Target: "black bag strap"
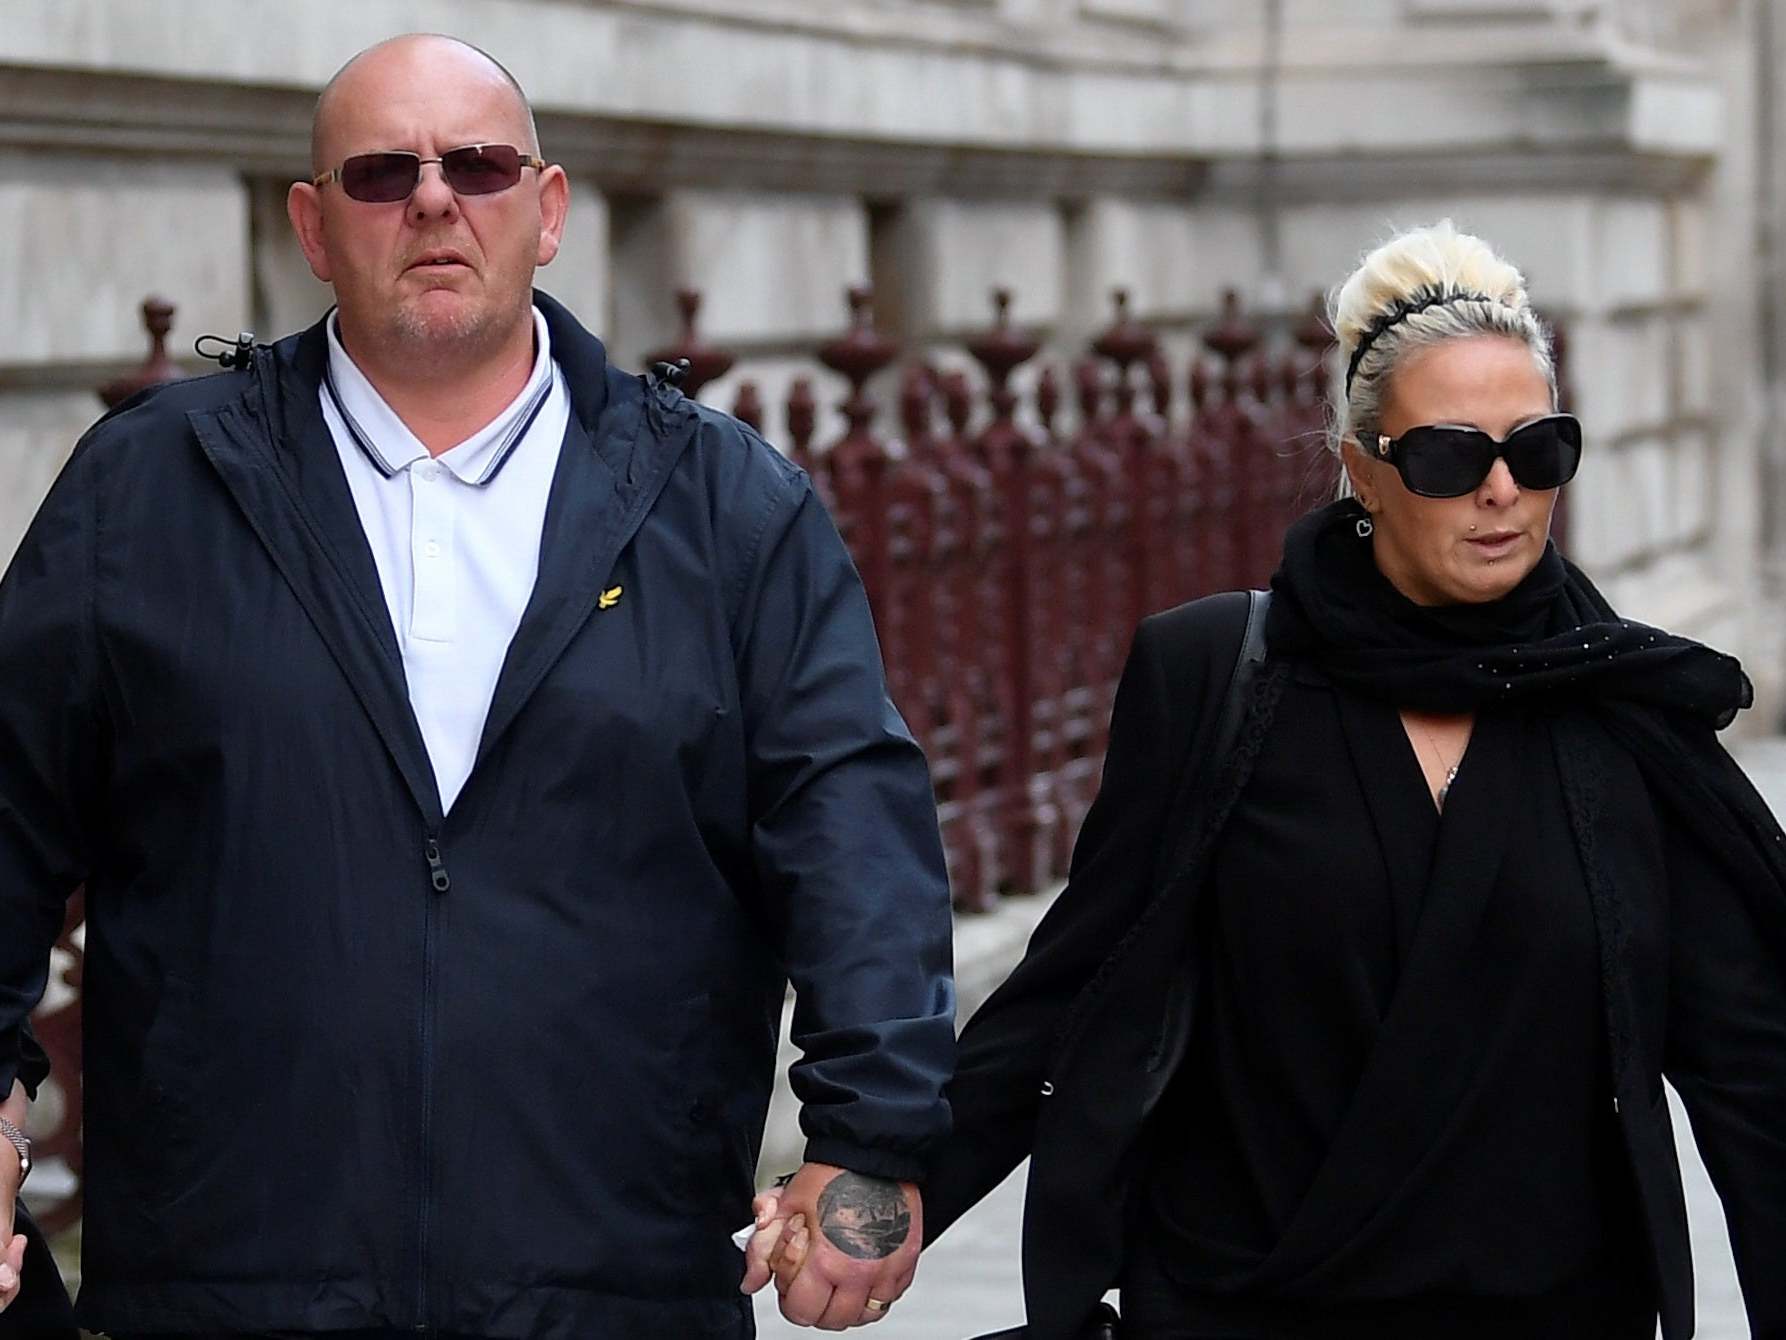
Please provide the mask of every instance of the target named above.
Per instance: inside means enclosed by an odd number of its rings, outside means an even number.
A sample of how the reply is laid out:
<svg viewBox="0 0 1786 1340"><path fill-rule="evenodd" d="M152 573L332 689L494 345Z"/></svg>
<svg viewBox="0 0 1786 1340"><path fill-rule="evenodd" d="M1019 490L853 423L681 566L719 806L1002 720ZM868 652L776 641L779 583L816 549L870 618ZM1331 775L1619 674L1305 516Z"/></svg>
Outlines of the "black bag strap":
<svg viewBox="0 0 1786 1340"><path fill-rule="evenodd" d="M1265 628L1271 596L1269 590L1247 590L1248 608L1238 652L1226 686L1215 728L1204 748L1192 751L1180 766L1174 782L1174 794L1165 831L1169 835L1186 833L1191 830L1190 818L1206 805L1220 786L1226 768L1235 753L1249 709L1254 681L1266 657ZM1160 871L1162 879L1169 880L1180 869L1187 854L1181 850L1169 851L1170 860Z"/></svg>
<svg viewBox="0 0 1786 1340"><path fill-rule="evenodd" d="M1219 767L1228 760L1236 745L1249 703L1251 686L1266 655L1265 627L1271 596L1269 590L1248 590L1249 609L1240 647L1225 695L1222 714L1213 748L1207 756L1214 766Z"/></svg>

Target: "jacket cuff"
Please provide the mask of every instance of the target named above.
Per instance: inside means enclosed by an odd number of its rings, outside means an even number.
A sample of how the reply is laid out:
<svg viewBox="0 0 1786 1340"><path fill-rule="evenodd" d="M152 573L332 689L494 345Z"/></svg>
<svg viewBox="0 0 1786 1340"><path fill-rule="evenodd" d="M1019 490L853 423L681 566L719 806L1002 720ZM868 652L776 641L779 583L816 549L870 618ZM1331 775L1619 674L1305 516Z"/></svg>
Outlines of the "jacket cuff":
<svg viewBox="0 0 1786 1340"><path fill-rule="evenodd" d="M911 1154L863 1146L847 1140L825 1137L809 1139L805 1148L804 1161L834 1165L862 1175L916 1183L923 1181L927 1168L925 1161Z"/></svg>
<svg viewBox="0 0 1786 1340"><path fill-rule="evenodd" d="M23 1085L29 1099L36 1101L39 1088L51 1071L49 1058L28 1028L21 1032L19 1044L19 1055L16 1071L16 1079ZM0 1098L10 1091L11 1082L8 1078L0 1089Z"/></svg>

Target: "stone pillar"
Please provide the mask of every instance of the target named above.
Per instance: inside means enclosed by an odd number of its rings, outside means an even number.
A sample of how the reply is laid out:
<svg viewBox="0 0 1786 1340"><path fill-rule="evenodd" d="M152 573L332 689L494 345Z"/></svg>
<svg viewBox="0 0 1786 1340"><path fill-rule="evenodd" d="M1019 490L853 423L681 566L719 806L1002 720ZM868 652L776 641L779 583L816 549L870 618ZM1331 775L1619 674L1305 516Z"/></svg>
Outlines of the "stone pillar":
<svg viewBox="0 0 1786 1340"><path fill-rule="evenodd" d="M921 341L956 339L980 329L985 319L985 295L989 288L1010 288L1015 295L1011 319L1023 325L1053 327L1061 321L1066 303L1066 225L1061 211L1047 201L972 201L928 198L909 202L889 225L887 266L898 276L899 292L896 306L906 338Z"/></svg>
<svg viewBox="0 0 1786 1340"><path fill-rule="evenodd" d="M678 190L659 197L617 198L613 209L611 355L627 366L637 366L647 351L673 345L680 330L673 295L682 287L702 292L701 323L706 339L737 354L736 366L703 390L703 399L722 406L733 402L743 381L754 381L767 412L766 437L786 449L787 431L783 408L794 379L813 371L806 352L836 328L837 294L868 279L868 213L856 197L710 190ZM821 439L837 435L843 424L835 409L827 403L818 428Z"/></svg>

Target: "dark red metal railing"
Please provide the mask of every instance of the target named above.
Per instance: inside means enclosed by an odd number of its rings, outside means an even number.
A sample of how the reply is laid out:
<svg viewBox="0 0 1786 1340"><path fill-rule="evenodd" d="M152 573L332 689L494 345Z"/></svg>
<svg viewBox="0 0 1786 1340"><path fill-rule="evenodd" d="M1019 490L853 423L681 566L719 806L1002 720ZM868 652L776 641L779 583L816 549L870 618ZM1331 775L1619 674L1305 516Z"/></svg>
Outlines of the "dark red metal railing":
<svg viewBox="0 0 1786 1340"><path fill-rule="evenodd" d="M791 455L812 473L857 563L874 610L892 694L930 757L956 902L964 912L990 908L1000 891L1025 892L1060 878L1099 779L1114 688L1134 625L1146 614L1214 590L1264 583L1274 565L1283 529L1299 513L1333 495L1334 467L1323 449L1326 333L1309 318L1271 342L1231 295L1180 378L1156 335L1130 315L1128 294L1116 293L1114 321L1069 368L1043 366L1027 403L1012 387L1042 344L1010 324L1011 294L995 292L993 325L965 345L978 374L912 359L897 379L895 439L884 435L868 386L900 353L874 326L871 294L851 290L849 330L818 353L848 384L842 436L822 450L812 444L818 407L809 381L797 382L787 404ZM742 384L735 408L759 425L764 411L756 387ZM1062 387L1070 382L1075 405L1065 414Z"/></svg>

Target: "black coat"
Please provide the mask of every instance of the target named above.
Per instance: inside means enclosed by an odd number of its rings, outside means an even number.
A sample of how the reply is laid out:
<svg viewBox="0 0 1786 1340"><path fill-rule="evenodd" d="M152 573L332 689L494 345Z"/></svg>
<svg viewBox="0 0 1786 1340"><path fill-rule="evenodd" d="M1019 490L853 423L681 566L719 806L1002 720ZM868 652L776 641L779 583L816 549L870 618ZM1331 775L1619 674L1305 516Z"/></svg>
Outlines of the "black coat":
<svg viewBox="0 0 1786 1340"><path fill-rule="evenodd" d="M85 1324L97 1330L424 1328L498 1336L744 1336L751 1326L731 1232L747 1221L786 980L799 989L793 1080L812 1157L882 1176L915 1177L948 1124L940 1093L954 1059L948 896L925 761L887 697L867 605L850 560L804 475L737 422L610 367L600 343L540 296L573 407L548 503L537 586L506 657L469 782L443 816L378 579L317 399L326 343L321 325L257 354L251 371L169 386L104 421L78 446L0 584L0 1079L8 1083L18 1026L40 993L67 891L87 883Z"/></svg>
<svg viewBox="0 0 1786 1340"><path fill-rule="evenodd" d="M1078 841L1068 886L1036 932L1024 960L964 1029L957 1076L948 1089L956 1127L924 1190L931 1240L1031 1154L1023 1244L1025 1292L1032 1340L1068 1340L1119 1275L1138 1135L1186 1049L1197 982L1187 944L1207 857L1256 755L1286 666L1267 661L1234 753L1218 763L1203 758L1245 624L1245 597L1230 593L1152 617L1141 624L1117 695L1102 788ZM1683 1096L1726 1211L1755 1336L1786 1338L1786 1142L1786 976L1751 905L1712 860L1670 864L1654 805L1636 764L1583 712L1559 729L1559 770L1594 908L1617 1125L1629 1156L1659 1288L1664 1334L1672 1340L1691 1335L1693 1305L1685 1206L1662 1079L1665 1069ZM1636 974L1631 965L1659 945L1667 972ZM1310 1240L1286 1249L1316 1257L1324 1245Z"/></svg>

